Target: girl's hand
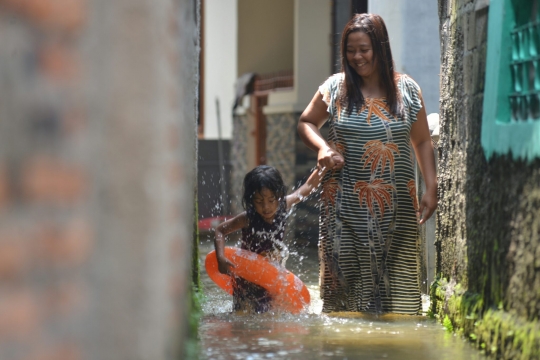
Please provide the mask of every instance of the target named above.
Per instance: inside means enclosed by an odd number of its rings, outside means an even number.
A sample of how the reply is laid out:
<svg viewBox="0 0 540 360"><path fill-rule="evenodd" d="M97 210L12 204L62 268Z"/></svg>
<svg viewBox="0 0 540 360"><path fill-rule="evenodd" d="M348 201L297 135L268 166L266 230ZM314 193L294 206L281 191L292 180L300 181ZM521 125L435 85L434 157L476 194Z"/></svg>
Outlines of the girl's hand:
<svg viewBox="0 0 540 360"><path fill-rule="evenodd" d="M224 256L226 235L227 235L242 228L247 226L248 224L246 213L245 211L231 219L225 221L217 226L215 232L215 238L214 243L218 265L218 269L220 273L230 275L231 269L236 267Z"/></svg>
<svg viewBox="0 0 540 360"><path fill-rule="evenodd" d="M431 217L437 206L437 196L435 191L430 191L425 193L422 197L417 215L419 219L418 223L423 224Z"/></svg>
<svg viewBox="0 0 540 360"><path fill-rule="evenodd" d="M331 170L335 168L340 169L344 166L344 159L342 155L328 146L323 146L318 152L318 166L320 170Z"/></svg>
<svg viewBox="0 0 540 360"><path fill-rule="evenodd" d="M228 275L231 275L231 268L235 268L235 265L231 262L225 257L217 257L218 265L218 269L220 273Z"/></svg>

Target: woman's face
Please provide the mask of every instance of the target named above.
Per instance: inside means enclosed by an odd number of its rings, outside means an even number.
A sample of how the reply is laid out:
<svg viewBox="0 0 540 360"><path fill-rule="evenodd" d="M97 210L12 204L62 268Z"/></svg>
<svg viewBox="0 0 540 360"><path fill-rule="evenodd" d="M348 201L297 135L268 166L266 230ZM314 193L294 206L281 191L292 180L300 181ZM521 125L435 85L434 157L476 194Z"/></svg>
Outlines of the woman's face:
<svg viewBox="0 0 540 360"><path fill-rule="evenodd" d="M253 196L253 204L256 212L268 223L272 223L278 209L279 203L278 199L272 191L267 188L262 188L260 192L255 193Z"/></svg>
<svg viewBox="0 0 540 360"><path fill-rule="evenodd" d="M348 35L346 46L347 63L362 77L369 77L374 74L376 74L376 64L370 37L366 33L359 31L355 31Z"/></svg>

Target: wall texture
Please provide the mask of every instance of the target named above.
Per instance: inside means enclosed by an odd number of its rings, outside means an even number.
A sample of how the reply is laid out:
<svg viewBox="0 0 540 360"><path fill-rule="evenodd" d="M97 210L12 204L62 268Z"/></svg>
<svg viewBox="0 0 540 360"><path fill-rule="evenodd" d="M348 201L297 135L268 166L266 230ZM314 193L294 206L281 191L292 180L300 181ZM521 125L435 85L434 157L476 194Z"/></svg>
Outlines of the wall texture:
<svg viewBox="0 0 540 360"><path fill-rule="evenodd" d="M512 160L511 156L496 156L486 160L480 142L482 119L483 89L486 59L488 0L439 0L441 48L441 135L439 143L439 202L437 226L437 241L438 253L437 272L440 278L432 288L433 308L448 327L457 330L469 338L488 354L494 357L510 359L530 359L540 357L540 174L540 159L528 163Z"/></svg>
<svg viewBox="0 0 540 360"><path fill-rule="evenodd" d="M440 53L438 33L437 1L429 0L369 0L368 7L368 12L378 14L384 19L389 35L396 71L408 74L418 83L422 90L423 99L425 104L427 113L438 113L439 103L439 95Z"/></svg>
<svg viewBox="0 0 540 360"><path fill-rule="evenodd" d="M198 52L198 0L66 0L56 1L26 0L0 0L0 359L165 359L182 358L190 277L190 255L193 221L193 189L195 185L196 100Z"/></svg>
<svg viewBox="0 0 540 360"><path fill-rule="evenodd" d="M255 72L261 74L293 69L294 31L294 1L288 0L276 0L272 1L258 0L238 0L238 59L237 70L238 76L250 72Z"/></svg>

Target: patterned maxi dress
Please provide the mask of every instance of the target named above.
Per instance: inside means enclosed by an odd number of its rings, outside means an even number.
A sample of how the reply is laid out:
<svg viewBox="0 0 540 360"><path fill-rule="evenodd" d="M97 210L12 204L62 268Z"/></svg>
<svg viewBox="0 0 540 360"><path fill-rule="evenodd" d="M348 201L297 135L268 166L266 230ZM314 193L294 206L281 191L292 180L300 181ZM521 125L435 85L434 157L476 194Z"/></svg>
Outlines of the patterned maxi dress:
<svg viewBox="0 0 540 360"><path fill-rule="evenodd" d="M421 308L421 300L419 288L418 229L415 211L418 207L412 151L410 140L410 130L418 112L422 107L417 84L406 75L399 75L398 86L405 108L404 117L397 119L390 114L385 98L367 98L359 112L355 107L351 114L340 107L337 100L343 75L335 74L326 80L319 88L330 114L328 143L345 157L345 165L342 170L328 173L322 182L319 241L321 295L323 302L323 311L361 311L418 314Z"/></svg>

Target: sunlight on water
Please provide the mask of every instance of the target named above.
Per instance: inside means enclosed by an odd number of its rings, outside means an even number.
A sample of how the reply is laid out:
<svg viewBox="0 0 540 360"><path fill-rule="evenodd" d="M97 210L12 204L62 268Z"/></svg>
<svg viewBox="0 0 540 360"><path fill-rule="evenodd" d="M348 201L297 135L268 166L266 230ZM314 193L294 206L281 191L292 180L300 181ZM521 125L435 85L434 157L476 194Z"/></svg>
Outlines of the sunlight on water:
<svg viewBox="0 0 540 360"><path fill-rule="evenodd" d="M319 296L317 250L309 248L292 251L286 267L298 276L307 286L311 297L311 303L304 313L294 315L286 313L273 312L261 314L232 313L232 297L220 289L209 279L202 265L201 273L206 300L202 307L203 311L199 332L200 340L200 359L391 359L408 360L435 359L448 360L484 358L464 340L445 331L442 326L435 321L423 316L409 316L389 315L379 316L354 313L337 313L327 314L321 313L322 302ZM200 247L202 264L207 253L213 250L212 241L205 241Z"/></svg>

